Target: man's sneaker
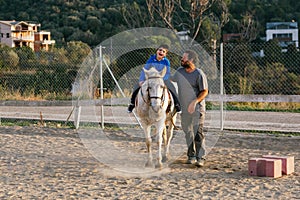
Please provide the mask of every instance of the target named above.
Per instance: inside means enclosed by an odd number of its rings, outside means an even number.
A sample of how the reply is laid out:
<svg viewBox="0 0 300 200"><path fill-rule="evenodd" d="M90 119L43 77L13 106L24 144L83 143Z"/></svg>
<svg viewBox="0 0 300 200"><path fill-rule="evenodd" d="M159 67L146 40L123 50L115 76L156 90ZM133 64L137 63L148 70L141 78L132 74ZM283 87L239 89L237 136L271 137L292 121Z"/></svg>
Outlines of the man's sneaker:
<svg viewBox="0 0 300 200"><path fill-rule="evenodd" d="M203 159L199 159L195 162L195 166L199 167L203 167L204 166L205 160Z"/></svg>
<svg viewBox="0 0 300 200"><path fill-rule="evenodd" d="M135 106L134 104L129 104L127 112L129 113L133 113L132 112Z"/></svg>
<svg viewBox="0 0 300 200"><path fill-rule="evenodd" d="M197 160L193 157L189 157L187 161L186 160L186 164L194 164L196 161Z"/></svg>

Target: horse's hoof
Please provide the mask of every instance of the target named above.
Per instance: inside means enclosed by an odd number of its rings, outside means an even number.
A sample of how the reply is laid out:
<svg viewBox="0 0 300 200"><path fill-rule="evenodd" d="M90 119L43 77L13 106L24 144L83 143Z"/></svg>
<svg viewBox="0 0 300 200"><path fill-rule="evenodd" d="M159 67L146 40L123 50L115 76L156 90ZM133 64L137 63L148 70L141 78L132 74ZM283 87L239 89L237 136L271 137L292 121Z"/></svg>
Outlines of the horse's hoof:
<svg viewBox="0 0 300 200"><path fill-rule="evenodd" d="M163 163L167 162L168 158L167 160L167 157L164 156L162 159L162 162L165 162Z"/></svg>
<svg viewBox="0 0 300 200"><path fill-rule="evenodd" d="M156 169L161 169L163 165L161 164L163 163L157 163L155 166Z"/></svg>
<svg viewBox="0 0 300 200"><path fill-rule="evenodd" d="M170 156L163 156L162 161L163 163L164 161L164 163L169 161L170 160Z"/></svg>
<svg viewBox="0 0 300 200"><path fill-rule="evenodd" d="M152 168L153 167L153 163L149 161L145 164L146 169L147 168Z"/></svg>

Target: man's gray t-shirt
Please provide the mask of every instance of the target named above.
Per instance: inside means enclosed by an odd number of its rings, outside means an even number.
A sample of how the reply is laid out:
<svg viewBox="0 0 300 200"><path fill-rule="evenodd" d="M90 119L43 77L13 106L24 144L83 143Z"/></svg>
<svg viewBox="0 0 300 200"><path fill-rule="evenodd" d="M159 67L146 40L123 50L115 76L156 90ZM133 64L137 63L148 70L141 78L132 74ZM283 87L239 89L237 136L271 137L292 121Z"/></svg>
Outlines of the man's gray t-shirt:
<svg viewBox="0 0 300 200"><path fill-rule="evenodd" d="M179 99L182 109L182 113L188 113L187 109L190 103L197 98L201 91L208 88L207 80L206 76L202 70L197 68L191 73L186 72L184 67L180 67L171 78L172 81L177 82ZM195 111L205 112L205 98L204 100L197 104Z"/></svg>

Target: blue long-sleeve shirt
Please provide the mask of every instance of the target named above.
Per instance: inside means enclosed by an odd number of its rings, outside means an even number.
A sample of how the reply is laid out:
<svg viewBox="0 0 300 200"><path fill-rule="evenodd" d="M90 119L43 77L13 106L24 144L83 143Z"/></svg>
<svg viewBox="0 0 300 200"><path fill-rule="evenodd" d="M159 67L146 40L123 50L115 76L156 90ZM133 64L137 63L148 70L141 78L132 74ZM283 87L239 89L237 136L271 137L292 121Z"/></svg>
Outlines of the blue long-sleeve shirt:
<svg viewBox="0 0 300 200"><path fill-rule="evenodd" d="M164 66L165 67L167 68L165 76L164 75L163 80L168 80L170 76L171 71L170 68L170 61L165 56L162 60L158 61L156 58L156 55L151 55L149 59L147 61L144 67L144 68L148 70L152 67L154 67L159 71L163 70ZM144 81L146 80L144 70L141 70L139 81L139 82Z"/></svg>

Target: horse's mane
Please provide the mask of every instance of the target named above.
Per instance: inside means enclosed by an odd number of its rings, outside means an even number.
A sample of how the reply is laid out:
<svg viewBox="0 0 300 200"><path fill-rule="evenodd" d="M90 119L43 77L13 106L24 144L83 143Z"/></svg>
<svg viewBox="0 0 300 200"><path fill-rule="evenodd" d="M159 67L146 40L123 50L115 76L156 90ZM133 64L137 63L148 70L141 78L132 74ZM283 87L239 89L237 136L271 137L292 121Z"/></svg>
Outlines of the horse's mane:
<svg viewBox="0 0 300 200"><path fill-rule="evenodd" d="M157 78L163 78L166 72L166 67L161 71L156 70L156 68L154 67L152 67L148 70L144 68L142 69L144 70L146 79Z"/></svg>

